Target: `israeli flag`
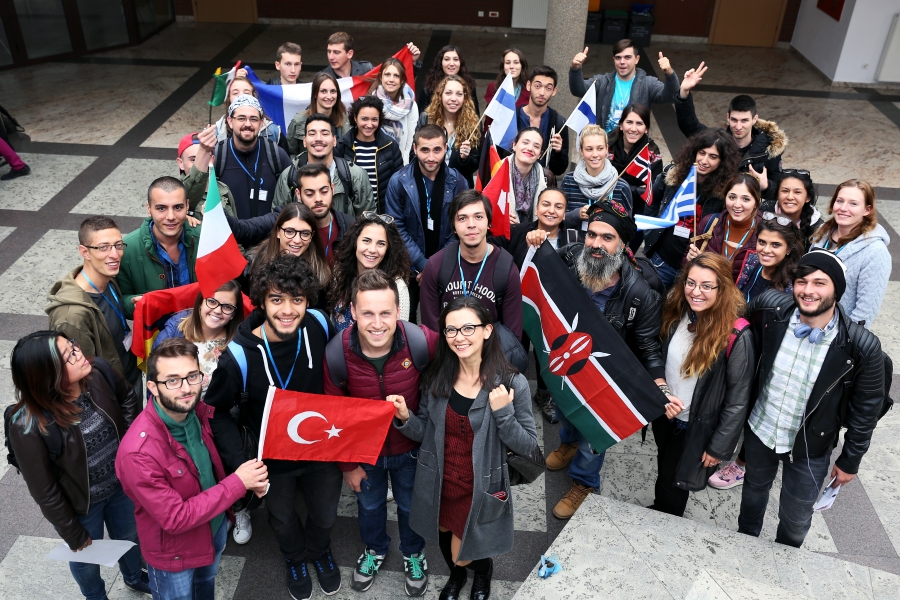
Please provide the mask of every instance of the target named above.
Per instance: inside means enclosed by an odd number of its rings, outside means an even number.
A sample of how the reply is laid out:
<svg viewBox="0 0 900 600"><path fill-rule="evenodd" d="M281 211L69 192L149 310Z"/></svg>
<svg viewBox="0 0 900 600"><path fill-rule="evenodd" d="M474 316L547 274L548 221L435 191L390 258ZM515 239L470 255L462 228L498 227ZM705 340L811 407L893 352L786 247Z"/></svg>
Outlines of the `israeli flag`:
<svg viewBox="0 0 900 600"><path fill-rule="evenodd" d="M696 171L693 165L687 176L662 214L658 217L650 217L642 215L635 215L637 229L641 231L671 227L676 225L680 217L693 217L696 213Z"/></svg>
<svg viewBox="0 0 900 600"><path fill-rule="evenodd" d="M595 81L590 87L564 125L571 129L579 135L584 127L590 124L596 124L596 102Z"/></svg>
<svg viewBox="0 0 900 600"><path fill-rule="evenodd" d="M508 73L506 77L485 111L484 115L491 118L490 133L496 145L507 150L511 150L514 139L518 131L516 119L516 101L512 76Z"/></svg>

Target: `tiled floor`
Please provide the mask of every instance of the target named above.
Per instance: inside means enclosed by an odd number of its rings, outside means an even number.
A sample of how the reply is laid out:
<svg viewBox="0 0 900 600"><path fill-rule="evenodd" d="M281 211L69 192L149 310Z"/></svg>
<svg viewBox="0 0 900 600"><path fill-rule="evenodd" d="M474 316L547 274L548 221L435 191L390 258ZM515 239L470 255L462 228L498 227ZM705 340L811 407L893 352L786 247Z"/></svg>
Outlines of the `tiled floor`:
<svg viewBox="0 0 900 600"><path fill-rule="evenodd" d="M175 173L175 148L180 137L208 123L209 74L240 59L253 65L261 77L269 77L275 47L291 38L304 47L304 82L325 63L324 42L331 30L321 27L206 25L178 22L141 46L80 59L0 72L2 102L27 130L13 141L35 174L0 186L0 408L14 401L7 357L17 337L46 325L43 309L47 290L58 277L79 263L74 235L82 218L95 212L113 216L125 232L135 228L144 214L145 188L154 177ZM569 526L565 534L603 552L603 568L591 567L609 582L625 582L612 597L683 598L758 597L786 598L835 597L820 569L839 568L850 577L858 575L889 599L894 580L880 571L900 574L900 458L900 413L894 412L880 423L858 478L843 490L833 510L817 515L805 548L819 554L792 554L782 548L746 556L729 583L721 575L732 558L708 558L710 564L665 566L659 554L637 559L659 524L638 507L651 503L656 451L651 437L643 444L634 436L608 451L600 494L592 499L591 526ZM758 99L761 117L777 121L790 137L784 165L810 169L823 187L822 205L834 184L855 175L869 179L877 188L881 221L895 241L900 227L900 97L887 92L834 88L791 51L726 48L679 44L656 44L644 51L640 67L655 73L657 52L665 52L680 73L706 59L711 67L695 97L699 118L707 124L721 123L730 96L749 92ZM78 595L64 565L42 561L57 537L30 498L19 476L0 460L0 598L70 598ZM478 84L479 100L496 70L501 49L520 47L534 66L543 56L543 36L372 28L353 32L359 57L377 62L411 40L430 56L447 42L459 45ZM496 560L495 598L510 598L565 525L548 512L570 485L565 472L554 472L515 492L516 550ZM228 545L217 598L285 597L279 553L262 509L253 515L254 539L247 546ZM685 519L666 522L660 526L685 532L684 540L726 548L736 527L740 489L725 491L706 490L692 496ZM334 553L346 577L360 550L353 497L345 492L334 534ZM900 267L873 327L888 352L900 357ZM656 106L652 118L653 133L667 161L683 141L670 106ZM398 551L392 550L368 598L395 598L403 568ZM592 46L586 72L608 71L610 47ZM447 571L436 549L428 548L435 597ZM776 482L760 544L774 537L778 487ZM589 586L574 593L554 584L545 597L605 597ZM111 598L131 598L113 569L107 579ZM547 451L558 444L557 427L546 425L539 432ZM732 582L751 581L755 596L737 595ZM389 533L397 539L396 517L389 518ZM567 94L566 73L562 74L560 95ZM356 596L347 589L338 597Z"/></svg>

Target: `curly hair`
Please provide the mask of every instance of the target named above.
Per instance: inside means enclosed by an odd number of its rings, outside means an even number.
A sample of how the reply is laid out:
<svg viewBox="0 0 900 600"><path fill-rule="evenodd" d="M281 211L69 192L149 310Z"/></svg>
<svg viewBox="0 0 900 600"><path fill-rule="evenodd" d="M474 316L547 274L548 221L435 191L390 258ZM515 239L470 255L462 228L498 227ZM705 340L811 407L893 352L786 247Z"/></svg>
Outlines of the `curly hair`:
<svg viewBox="0 0 900 600"><path fill-rule="evenodd" d="M724 198L725 188L726 183L737 173L741 158L740 151L732 135L723 129L719 128L707 128L690 137L674 159L675 176L678 182L683 181L696 161L696 155L700 150L715 146L719 154L720 162L719 166L702 181L698 181L698 190L700 198Z"/></svg>
<svg viewBox="0 0 900 600"><path fill-rule="evenodd" d="M308 250L299 256L310 264L310 268L317 276L321 287L327 286L331 274L326 260L323 243L317 233L317 222L311 210L302 203L292 202L283 208L267 239L255 246L248 254L252 255L250 269L251 275L265 264L270 262L277 256L281 254L280 241L278 237L279 232L286 222L295 218L306 222L313 231Z"/></svg>
<svg viewBox="0 0 900 600"><path fill-rule="evenodd" d="M273 290L293 297L302 296L306 297L309 305L314 303L322 286L318 278L311 268L308 262L297 256L289 254L280 254L251 274L250 297L253 304L258 307L264 308L266 296Z"/></svg>
<svg viewBox="0 0 900 600"><path fill-rule="evenodd" d="M357 127L357 118L360 111L364 108L373 108L378 111L379 119L379 124L382 117L384 108L384 104L382 100L374 96L363 96L356 99L351 106L349 113L351 121L354 127Z"/></svg>
<svg viewBox="0 0 900 600"><path fill-rule="evenodd" d="M858 189L863 193L865 206L871 208L870 214L864 216L862 220L848 235L844 236L837 241L837 246L840 247L859 237L873 230L877 224L877 212L875 206L875 191L871 184L859 179L852 179L839 184L836 188L828 207L828 214L833 214L833 207L842 188L853 187ZM812 241L817 242L824 239L830 239L838 226L836 221L833 217L821 225L812 236Z"/></svg>
<svg viewBox="0 0 900 600"><path fill-rule="evenodd" d="M743 296L736 286L732 278L732 264L720 255L709 252L703 252L685 265L668 293L663 310L661 336L664 340L674 331L673 327L691 312L686 295L685 283L692 268L699 267L713 271L716 275L717 283L717 295L714 303L708 309L696 314L696 330L693 342L681 367L681 374L685 377L700 377L715 363L719 355L726 347L736 321L745 311L745 302Z"/></svg>
<svg viewBox="0 0 900 600"><path fill-rule="evenodd" d="M470 91L476 89L476 84L473 78L469 73L464 59L460 49L456 46L452 45L445 45L438 53L432 65L425 78L424 90L425 94L434 94L437 87L446 76L442 68L442 64L443 58L446 53L451 51L456 52L460 60L460 66L458 74L466 84Z"/></svg>
<svg viewBox="0 0 900 600"><path fill-rule="evenodd" d="M773 288L784 291L792 284L796 267L801 257L805 252L805 241L800 229L792 223L786 226L781 224L774 218L768 219L762 218L756 228L757 241L761 232L771 232L781 237L787 248L787 253L784 259L776 266L771 279Z"/></svg>
<svg viewBox="0 0 900 600"><path fill-rule="evenodd" d="M407 281L411 267L411 259L397 228L393 223L387 224L377 218L373 219L359 216L345 233L335 254L332 279L328 289L328 305L331 310L349 305L351 297L353 283L359 274L356 255L358 239L366 227L372 225L380 226L384 229L387 240L387 250L381 262L377 267L392 281L399 279Z"/></svg>
<svg viewBox="0 0 900 600"><path fill-rule="evenodd" d="M459 110L455 124L456 136L453 148L458 149L464 140L469 140L474 147L480 140L480 132L477 126L479 121L471 96L471 90L459 75L451 75L445 77L438 85L425 112L428 117L428 122L444 128L445 119L442 101L442 96L447 84L451 82L457 82L462 86L464 97L463 105Z"/></svg>

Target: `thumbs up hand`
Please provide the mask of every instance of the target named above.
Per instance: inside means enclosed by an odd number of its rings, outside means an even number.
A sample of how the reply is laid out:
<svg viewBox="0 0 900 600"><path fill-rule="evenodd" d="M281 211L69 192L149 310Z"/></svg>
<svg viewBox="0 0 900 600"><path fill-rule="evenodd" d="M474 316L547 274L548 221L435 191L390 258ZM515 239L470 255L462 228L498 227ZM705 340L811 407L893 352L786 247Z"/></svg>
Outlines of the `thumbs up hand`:
<svg viewBox="0 0 900 600"><path fill-rule="evenodd" d="M572 69L577 69L581 68L582 64L586 60L589 48L585 47L583 52L577 53L573 59L571 65Z"/></svg>
<svg viewBox="0 0 900 600"><path fill-rule="evenodd" d="M659 56L658 63L661 69L666 75L670 75L673 73L673 69L670 64L670 62L668 58L664 56L662 52L659 52Z"/></svg>

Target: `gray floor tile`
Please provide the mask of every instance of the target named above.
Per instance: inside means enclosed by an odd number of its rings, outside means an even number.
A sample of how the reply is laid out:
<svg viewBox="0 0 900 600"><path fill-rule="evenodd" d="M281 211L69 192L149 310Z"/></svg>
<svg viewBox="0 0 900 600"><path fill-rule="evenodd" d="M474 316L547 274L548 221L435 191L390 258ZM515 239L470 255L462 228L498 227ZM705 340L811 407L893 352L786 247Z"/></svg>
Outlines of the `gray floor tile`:
<svg viewBox="0 0 900 600"><path fill-rule="evenodd" d="M84 156L66 156L22 153L21 158L31 167L31 175L8 181L0 181L0 209L36 211L42 207L96 159Z"/></svg>
<svg viewBox="0 0 900 600"><path fill-rule="evenodd" d="M0 306L4 306L4 311L9 313L44 316L44 307L48 304L47 296L52 284L83 262L77 251L78 244L76 231L50 230L33 246L29 249L5 272L0 277Z"/></svg>
<svg viewBox="0 0 900 600"><path fill-rule="evenodd" d="M153 180L166 175L177 176L177 168L174 158L177 153L174 149L172 161L145 159L126 159L86 197L70 211L79 214L93 215L147 217L147 189Z"/></svg>

